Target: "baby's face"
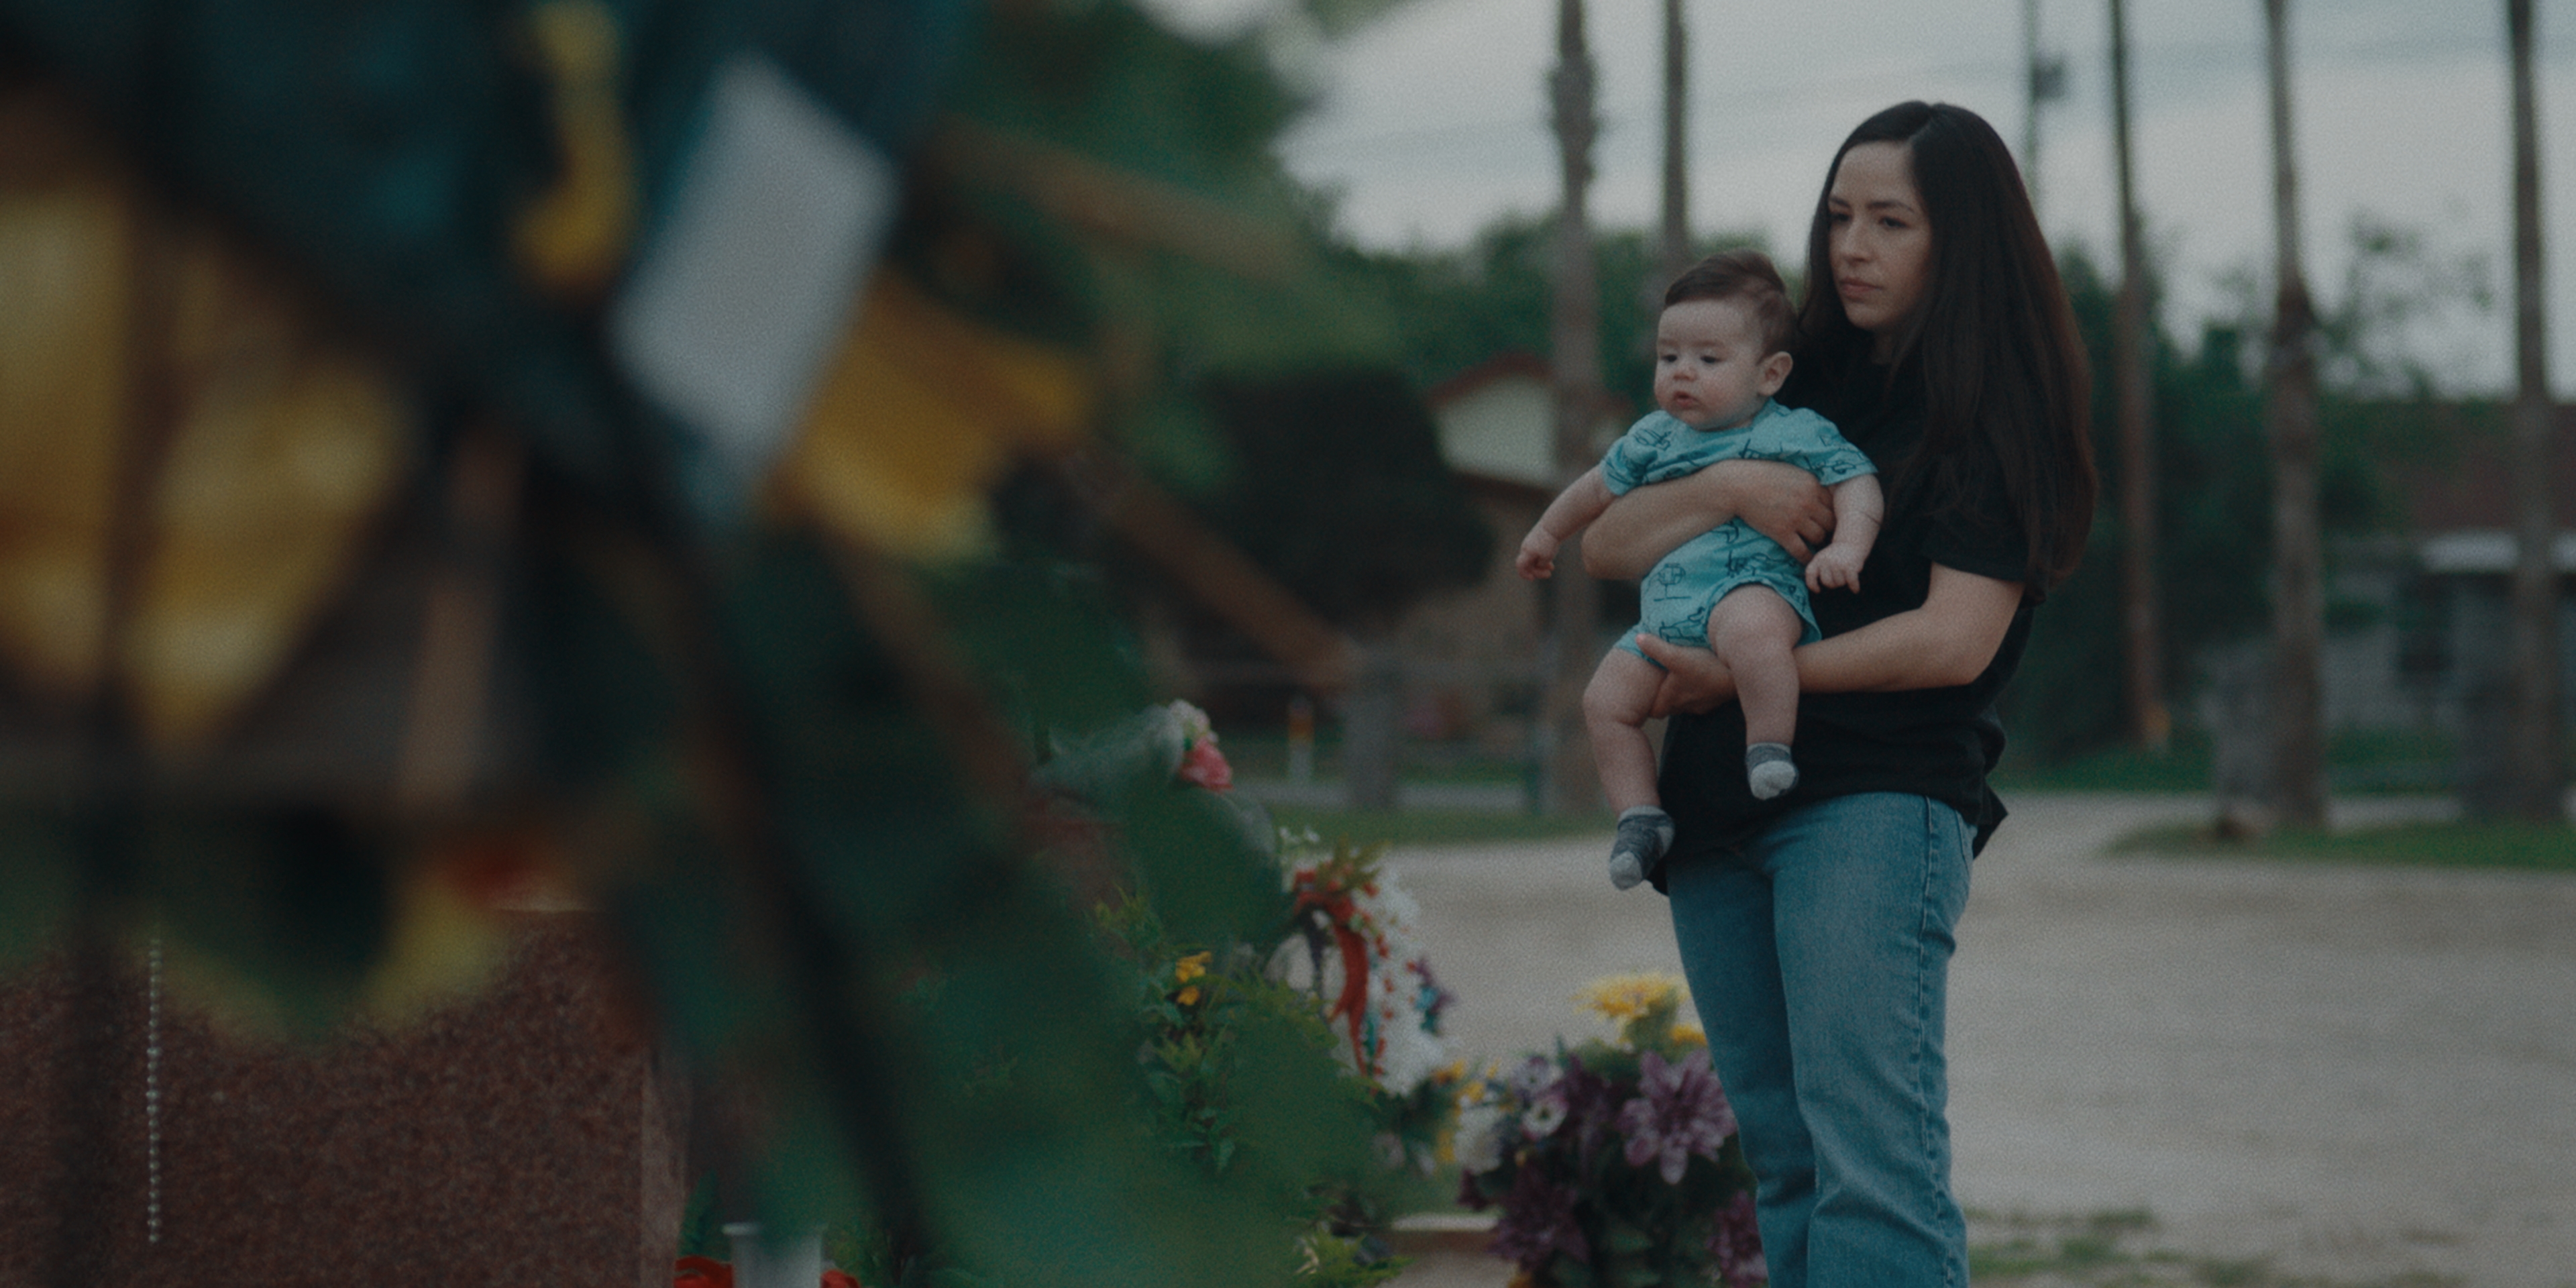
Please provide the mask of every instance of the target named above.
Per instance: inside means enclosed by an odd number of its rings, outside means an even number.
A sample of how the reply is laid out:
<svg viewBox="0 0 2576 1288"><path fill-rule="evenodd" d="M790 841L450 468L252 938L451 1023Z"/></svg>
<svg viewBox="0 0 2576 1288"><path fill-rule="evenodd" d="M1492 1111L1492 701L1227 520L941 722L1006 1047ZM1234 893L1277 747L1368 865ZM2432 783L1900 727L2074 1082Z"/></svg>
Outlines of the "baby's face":
<svg viewBox="0 0 2576 1288"><path fill-rule="evenodd" d="M1768 375L1764 345L1750 310L1740 300L1686 300L1665 309L1658 323L1654 395L1659 408L1697 429L1729 429L1749 421L1779 382Z"/></svg>

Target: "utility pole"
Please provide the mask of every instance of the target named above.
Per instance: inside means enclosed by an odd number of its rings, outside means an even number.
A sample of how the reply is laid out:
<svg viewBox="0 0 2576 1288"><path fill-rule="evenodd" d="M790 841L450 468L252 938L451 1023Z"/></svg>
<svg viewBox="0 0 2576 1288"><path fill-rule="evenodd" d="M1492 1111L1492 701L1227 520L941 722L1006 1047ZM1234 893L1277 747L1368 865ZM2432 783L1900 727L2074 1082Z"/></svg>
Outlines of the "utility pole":
<svg viewBox="0 0 2576 1288"><path fill-rule="evenodd" d="M2563 822L2563 727L2558 628L2559 576L2554 556L2556 530L2553 486L2556 457L2547 367L2544 256L2536 93L2533 64L2535 14L2532 0L2506 0L2509 53L2511 64L2515 251L2517 392L2513 410L2514 506L2517 555L2511 578L2511 640L2514 686L2506 780L2511 814L2535 822Z"/></svg>
<svg viewBox="0 0 2576 1288"><path fill-rule="evenodd" d="M2170 718L2164 699L2160 590L2155 564L2158 541L2153 383L2149 365L2150 314L2145 256L2133 177L2128 48L2123 0L2110 0L2110 54L2122 269L2114 323L2114 359L2120 453L2125 686L2131 735L2140 747L2161 753L2169 744Z"/></svg>
<svg viewBox="0 0 2576 1288"><path fill-rule="evenodd" d="M2041 36L2041 0L2023 0L2024 44L2027 95L2023 145L2020 157L2023 181L2036 214L2041 208L2041 151L2042 119L2045 105L2066 95L2067 69L2064 57L2044 54Z"/></svg>
<svg viewBox="0 0 2576 1288"><path fill-rule="evenodd" d="M2322 637L2322 567L2317 478L2318 440L2314 315L2302 268L2294 129L2292 122L2286 0L2264 0L2274 160L2274 204L2277 288L2275 318L2267 372L2266 418L2274 477L2273 668L2268 717L2272 738L2272 807L2276 822L2309 827L2323 826L2325 809L2321 667Z"/></svg>
<svg viewBox="0 0 2576 1288"><path fill-rule="evenodd" d="M1693 260L1688 207L1687 86L1687 37L1683 0L1665 0L1662 224L1660 254L1663 283L1668 283L1687 269ZM1660 306L1660 282L1653 289L1651 303Z"/></svg>
<svg viewBox="0 0 2576 1288"><path fill-rule="evenodd" d="M1586 41L1584 0L1559 0L1558 65L1551 76L1552 120L1560 147L1562 188L1556 233L1551 329L1554 454L1561 480L1570 480L1594 464L1591 430L1604 402L1599 367L1598 291L1587 205L1594 137L1594 70ZM1586 812L1600 807L1600 795L1581 710L1581 697L1597 654L1598 592L1576 557L1560 552L1557 574L1550 580L1553 622L1546 650L1547 700L1541 731L1544 801L1550 813Z"/></svg>
<svg viewBox="0 0 2576 1288"><path fill-rule="evenodd" d="M2040 120L2043 98L2040 34L2040 0L2023 0L2024 43L2027 98L2023 147L2021 160L2024 182L2035 213L2039 209L2040 189Z"/></svg>

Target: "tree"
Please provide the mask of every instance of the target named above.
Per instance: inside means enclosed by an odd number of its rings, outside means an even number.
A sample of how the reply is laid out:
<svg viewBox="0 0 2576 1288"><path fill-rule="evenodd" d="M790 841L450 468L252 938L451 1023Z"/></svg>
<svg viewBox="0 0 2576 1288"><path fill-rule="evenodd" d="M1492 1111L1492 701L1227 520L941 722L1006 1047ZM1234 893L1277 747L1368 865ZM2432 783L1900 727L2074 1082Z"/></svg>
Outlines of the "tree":
<svg viewBox="0 0 2576 1288"><path fill-rule="evenodd" d="M1687 81L1688 69L1684 0L1664 0L1664 61L1662 215L1659 263L1662 281L1669 282L1687 269L1691 260L1690 223L1688 213Z"/></svg>
<svg viewBox="0 0 2576 1288"><path fill-rule="evenodd" d="M2546 355L2545 287L2536 93L2533 70L2534 16L2532 0L2506 0L2511 66L2515 248L2517 392L2513 408L2514 509L2517 555L2511 578L2511 648L2514 679L2506 808L2514 816L2538 822L2563 822L2563 724L2557 620L2560 576L2555 564L2554 440Z"/></svg>
<svg viewBox="0 0 2576 1288"><path fill-rule="evenodd" d="M1587 208L1591 147L1595 137L1593 65L1588 51L1583 0L1559 0L1558 65L1551 77L1553 120L1559 143L1562 185L1555 245L1550 354L1553 369L1555 457L1561 477L1571 478L1593 464L1592 428L1602 413L1598 289ZM1581 812L1595 807L1599 799L1581 711L1581 696L1595 660L1599 593L1576 559L1560 558L1560 574L1552 579L1552 622L1545 660L1547 694L1542 724L1544 801L1552 812Z"/></svg>
<svg viewBox="0 0 2576 1288"><path fill-rule="evenodd" d="M2266 419L2273 464L2273 589L2274 653L2267 719L2272 735L2270 810L2277 821L2304 826L2323 825L2325 802L2321 659L2323 640L2322 558L2317 491L2318 430L2315 316L2302 269L2295 139L2292 120L2286 0L2264 0L2273 156L2276 291L2267 380Z"/></svg>
<svg viewBox="0 0 2576 1288"><path fill-rule="evenodd" d="M2114 367L2121 468L2120 513L2124 537L2122 567L2125 690L2132 739L2149 750L2162 751L2169 741L2170 719L2164 700L2163 631L2155 563L2157 542L2153 388L2147 353L2150 303L2133 175L2126 13L2120 0L2110 0L2112 90L2122 272L2115 323Z"/></svg>
<svg viewBox="0 0 2576 1288"><path fill-rule="evenodd" d="M1324 621L1350 631L1360 654L1342 705L1345 786L1353 809L1393 809L1398 803L1398 743L1404 673L1385 638L1403 612L1433 590L1473 584L1485 571L1494 535L1440 455L1436 428L1420 400L1392 368L1316 372L1285 379L1219 381L1207 391L1219 436L1234 457L1225 485L1195 500L1204 521Z"/></svg>

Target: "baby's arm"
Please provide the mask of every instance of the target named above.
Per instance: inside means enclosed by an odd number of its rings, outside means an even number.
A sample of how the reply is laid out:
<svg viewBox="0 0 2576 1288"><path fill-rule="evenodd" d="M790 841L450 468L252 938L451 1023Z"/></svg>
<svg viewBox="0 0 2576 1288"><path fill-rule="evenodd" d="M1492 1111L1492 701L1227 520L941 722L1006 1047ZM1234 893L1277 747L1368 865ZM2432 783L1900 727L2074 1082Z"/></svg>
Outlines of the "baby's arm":
<svg viewBox="0 0 2576 1288"><path fill-rule="evenodd" d="M1541 579L1552 575L1555 555L1562 543L1573 536L1601 515L1615 499L1597 466L1568 486L1549 506L1521 544L1515 568L1526 579Z"/></svg>
<svg viewBox="0 0 2576 1288"><path fill-rule="evenodd" d="M1883 523L1884 499L1875 475L1861 474L1846 479L1830 488L1837 519L1830 544L1815 555L1806 568L1806 580L1810 590L1837 587L1858 590L1860 573Z"/></svg>

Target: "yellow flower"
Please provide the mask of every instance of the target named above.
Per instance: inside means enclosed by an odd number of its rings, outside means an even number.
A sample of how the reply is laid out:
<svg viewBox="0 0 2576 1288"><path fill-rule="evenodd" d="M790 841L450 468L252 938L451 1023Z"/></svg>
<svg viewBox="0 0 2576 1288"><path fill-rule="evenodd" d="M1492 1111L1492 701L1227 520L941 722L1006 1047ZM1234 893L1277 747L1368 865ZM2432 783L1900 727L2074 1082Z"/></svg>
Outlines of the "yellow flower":
<svg viewBox="0 0 2576 1288"><path fill-rule="evenodd" d="M1201 952L1180 959L1176 964L1176 981L1184 984L1207 974L1207 967L1212 958L1212 952Z"/></svg>
<svg viewBox="0 0 2576 1288"><path fill-rule="evenodd" d="M1459 1083L1466 1075L1466 1060L1462 1057L1451 1062L1435 1071L1431 1076L1431 1081L1437 1086L1447 1086Z"/></svg>
<svg viewBox="0 0 2576 1288"><path fill-rule="evenodd" d="M1179 1003L1184 1006L1196 1005L1201 995L1201 990L1195 985L1191 985L1182 989L1177 996Z"/></svg>
<svg viewBox="0 0 2576 1288"><path fill-rule="evenodd" d="M1585 986L1576 999L1590 1009L1615 1021L1625 1021L1641 1017L1658 1004L1677 1002L1683 991L1683 982L1678 976L1658 973L1638 973L1602 977Z"/></svg>
<svg viewBox="0 0 2576 1288"><path fill-rule="evenodd" d="M1688 1046L1704 1046L1708 1043L1705 1030L1697 1020L1682 1020L1676 1022L1671 1030L1671 1037L1675 1042Z"/></svg>

